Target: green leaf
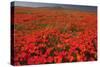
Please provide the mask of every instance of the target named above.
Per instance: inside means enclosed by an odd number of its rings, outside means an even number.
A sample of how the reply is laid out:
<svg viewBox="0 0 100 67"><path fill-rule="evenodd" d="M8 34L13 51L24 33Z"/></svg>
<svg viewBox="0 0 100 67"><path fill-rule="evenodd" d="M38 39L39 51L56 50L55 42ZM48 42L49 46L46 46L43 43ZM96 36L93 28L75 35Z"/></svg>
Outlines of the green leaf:
<svg viewBox="0 0 100 67"><path fill-rule="evenodd" d="M71 46L67 45L65 47L67 52L68 50L69 52L70 47Z"/></svg>

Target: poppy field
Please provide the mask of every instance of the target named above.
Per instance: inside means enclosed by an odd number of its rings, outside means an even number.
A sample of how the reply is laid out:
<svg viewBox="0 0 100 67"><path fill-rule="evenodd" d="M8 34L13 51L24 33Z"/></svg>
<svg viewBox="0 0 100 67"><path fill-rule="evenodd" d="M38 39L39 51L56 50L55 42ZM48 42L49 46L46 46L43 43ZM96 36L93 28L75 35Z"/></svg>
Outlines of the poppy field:
<svg viewBox="0 0 100 67"><path fill-rule="evenodd" d="M11 34L14 38L13 41L14 41L12 49L13 51L13 57L11 58L13 62L13 65L21 65L40 64L47 64L56 63L75 62L94 61L98 60L97 59L97 14L96 12L88 11L76 10L72 9L54 8L38 7L40 8L22 7L14 7L14 15L13 20L11 25L14 26L12 30L13 30L13 33Z"/></svg>

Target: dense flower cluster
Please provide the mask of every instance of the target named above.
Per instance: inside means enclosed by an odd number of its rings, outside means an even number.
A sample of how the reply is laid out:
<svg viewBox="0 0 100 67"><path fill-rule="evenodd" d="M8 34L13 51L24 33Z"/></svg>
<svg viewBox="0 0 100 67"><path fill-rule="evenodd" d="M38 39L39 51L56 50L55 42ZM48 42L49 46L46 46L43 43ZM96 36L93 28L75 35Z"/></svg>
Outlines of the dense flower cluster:
<svg viewBox="0 0 100 67"><path fill-rule="evenodd" d="M74 11L74 12L70 10L69 11L64 9L60 10L61 9L52 9L52 12L50 9L44 8L40 9L42 8L36 9L38 8L31 9L33 8L25 8L19 9L22 7L16 7L15 13L14 24L14 56L13 61L14 59L14 65L19 65L40 64L57 63L68 62L87 61L92 61L97 60L97 33L96 18L96 14L93 12L88 12ZM49 12L50 14L47 13ZM28 9L28 13L27 11ZM25 11L27 12L24 12Z"/></svg>

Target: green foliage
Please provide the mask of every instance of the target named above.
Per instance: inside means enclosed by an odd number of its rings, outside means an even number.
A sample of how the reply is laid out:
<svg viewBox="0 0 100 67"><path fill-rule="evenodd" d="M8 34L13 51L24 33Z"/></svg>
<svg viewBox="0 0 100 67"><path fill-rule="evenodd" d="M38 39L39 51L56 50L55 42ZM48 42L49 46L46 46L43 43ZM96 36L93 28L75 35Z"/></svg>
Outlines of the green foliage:
<svg viewBox="0 0 100 67"><path fill-rule="evenodd" d="M15 13L20 14L32 14L32 11L18 11Z"/></svg>

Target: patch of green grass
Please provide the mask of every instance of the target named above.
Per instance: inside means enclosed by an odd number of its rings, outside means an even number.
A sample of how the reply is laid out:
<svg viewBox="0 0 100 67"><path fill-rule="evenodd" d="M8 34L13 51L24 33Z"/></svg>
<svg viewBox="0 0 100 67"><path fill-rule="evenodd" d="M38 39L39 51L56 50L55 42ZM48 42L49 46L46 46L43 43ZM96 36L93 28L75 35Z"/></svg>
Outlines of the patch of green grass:
<svg viewBox="0 0 100 67"><path fill-rule="evenodd" d="M47 24L40 24L42 23L36 25L39 26L42 28L46 27L47 26L49 25Z"/></svg>
<svg viewBox="0 0 100 67"><path fill-rule="evenodd" d="M23 24L14 24L14 29L16 30L20 30L24 29L24 28Z"/></svg>
<svg viewBox="0 0 100 67"><path fill-rule="evenodd" d="M67 32L67 27L62 27L64 28L60 28L60 32L63 33Z"/></svg>
<svg viewBox="0 0 100 67"><path fill-rule="evenodd" d="M74 58L73 62L76 62L77 60L77 56L75 52L73 52L72 55Z"/></svg>
<svg viewBox="0 0 100 67"><path fill-rule="evenodd" d="M25 60L23 61L21 61L20 64L22 65L26 65L27 63L27 61Z"/></svg>
<svg viewBox="0 0 100 67"><path fill-rule="evenodd" d="M65 44L66 46L65 47L66 51L69 51L70 50L70 46Z"/></svg>
<svg viewBox="0 0 100 67"><path fill-rule="evenodd" d="M77 32L78 30L76 25L72 25L71 30L73 32Z"/></svg>
<svg viewBox="0 0 100 67"><path fill-rule="evenodd" d="M32 14L32 11L18 11L15 13L20 14Z"/></svg>

